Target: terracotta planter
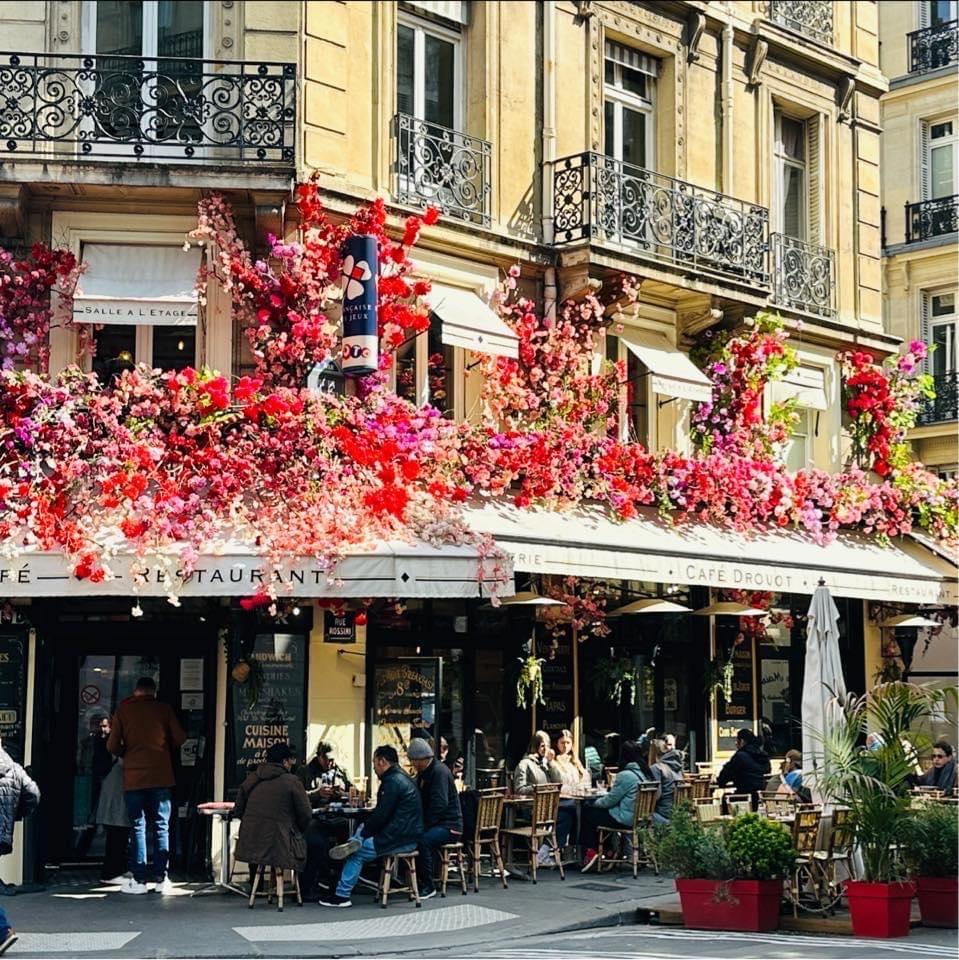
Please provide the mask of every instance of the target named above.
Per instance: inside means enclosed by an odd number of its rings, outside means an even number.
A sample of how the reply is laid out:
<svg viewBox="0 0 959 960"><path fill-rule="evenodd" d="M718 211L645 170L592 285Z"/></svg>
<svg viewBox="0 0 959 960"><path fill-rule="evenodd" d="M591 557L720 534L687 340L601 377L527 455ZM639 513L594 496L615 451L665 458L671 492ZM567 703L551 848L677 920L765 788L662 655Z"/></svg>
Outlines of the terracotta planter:
<svg viewBox="0 0 959 960"><path fill-rule="evenodd" d="M854 936L885 938L903 937L909 934L911 901L915 891L912 882L876 883L861 881L846 881L845 890L850 912Z"/></svg>
<svg viewBox="0 0 959 960"><path fill-rule="evenodd" d="M919 876L915 882L922 924L926 926L952 928L959 926L959 877L925 877Z"/></svg>
<svg viewBox="0 0 959 960"><path fill-rule="evenodd" d="M749 880L737 880L722 882L700 879L676 879L675 884L681 900L684 926L688 928L757 932L773 930L778 927L782 892L782 880L753 881Z"/></svg>

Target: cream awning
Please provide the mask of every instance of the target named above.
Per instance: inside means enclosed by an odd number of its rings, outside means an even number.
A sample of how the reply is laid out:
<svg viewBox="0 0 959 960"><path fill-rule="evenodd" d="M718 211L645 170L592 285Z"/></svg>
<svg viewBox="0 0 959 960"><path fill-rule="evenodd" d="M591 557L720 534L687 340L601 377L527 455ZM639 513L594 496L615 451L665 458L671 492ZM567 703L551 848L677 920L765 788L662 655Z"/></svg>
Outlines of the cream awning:
<svg viewBox="0 0 959 960"><path fill-rule="evenodd" d="M650 332L629 331L618 335L629 351L642 361L650 371L652 388L655 393L672 397L703 402L712 398L712 385L707 376L694 365L688 356L674 346L662 335Z"/></svg>
<svg viewBox="0 0 959 960"><path fill-rule="evenodd" d="M798 366L791 371L782 379L769 384L769 397L772 402L779 403L794 399L799 407L822 411L828 409L825 387L824 371L816 368Z"/></svg>
<svg viewBox="0 0 959 960"><path fill-rule="evenodd" d="M474 530L490 534L512 557L515 570L523 572L643 581L656 583L767 590L811 595L821 577L835 596L910 603L956 603L959 599L956 566L910 538L901 538L886 547L865 536L846 532L824 547L795 530L773 530L751 537L731 530L689 521L673 527L659 518L653 508L644 509L640 517L619 523L598 507L559 512L520 509L505 501L482 501L469 506L466 517Z"/></svg>
<svg viewBox="0 0 959 960"><path fill-rule="evenodd" d="M173 326L195 325L197 321L197 300L196 285L201 253L197 246L184 251L181 247L87 243L83 245L82 258L87 266L80 279L75 297L73 318L77 322L104 324L143 324Z"/></svg>
<svg viewBox="0 0 959 960"><path fill-rule="evenodd" d="M452 287L433 282L430 294L426 297L431 309L440 319L442 324L441 339L444 344L487 354L514 358L518 357L518 337L496 313L473 292L460 288Z"/></svg>

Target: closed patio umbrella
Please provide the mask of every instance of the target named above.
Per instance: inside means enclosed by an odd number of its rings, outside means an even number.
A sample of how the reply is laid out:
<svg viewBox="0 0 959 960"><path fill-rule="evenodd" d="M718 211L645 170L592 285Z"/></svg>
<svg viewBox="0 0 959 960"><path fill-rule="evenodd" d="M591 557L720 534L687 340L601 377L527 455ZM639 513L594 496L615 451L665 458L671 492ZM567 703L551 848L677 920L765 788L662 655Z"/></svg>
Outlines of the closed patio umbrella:
<svg viewBox="0 0 959 960"><path fill-rule="evenodd" d="M821 581L812 598L808 611L807 637L802 698L802 755L804 786L808 786L815 802L822 802L823 798L817 782L817 773L823 769L823 734L841 720L842 711L837 700L845 699L846 691L839 651L839 613L827 587Z"/></svg>

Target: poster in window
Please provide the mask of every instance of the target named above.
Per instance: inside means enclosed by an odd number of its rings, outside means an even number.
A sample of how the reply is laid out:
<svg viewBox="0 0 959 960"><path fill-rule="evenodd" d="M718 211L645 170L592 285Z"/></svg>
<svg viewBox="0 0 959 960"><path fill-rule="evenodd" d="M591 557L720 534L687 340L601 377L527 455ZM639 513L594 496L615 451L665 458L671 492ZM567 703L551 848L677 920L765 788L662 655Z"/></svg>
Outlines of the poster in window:
<svg viewBox="0 0 959 960"><path fill-rule="evenodd" d="M27 645L25 634L16 632L0 633L0 738L7 753L17 762L23 763L25 744L25 734Z"/></svg>

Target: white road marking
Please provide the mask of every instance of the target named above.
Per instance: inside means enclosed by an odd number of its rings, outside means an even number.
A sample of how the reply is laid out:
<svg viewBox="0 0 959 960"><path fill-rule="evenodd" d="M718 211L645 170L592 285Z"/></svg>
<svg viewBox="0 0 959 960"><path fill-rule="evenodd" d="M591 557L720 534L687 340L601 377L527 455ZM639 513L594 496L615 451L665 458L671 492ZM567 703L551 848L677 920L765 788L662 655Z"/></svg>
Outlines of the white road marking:
<svg viewBox="0 0 959 960"><path fill-rule="evenodd" d="M27 952L44 954L53 953L94 953L98 954L108 951L120 950L140 935L140 931L131 932L97 931L83 932L37 933L20 932L18 941L14 947L14 955Z"/></svg>

